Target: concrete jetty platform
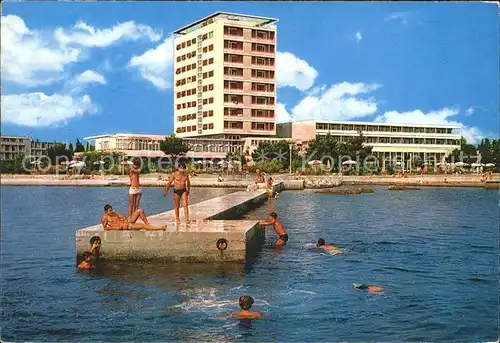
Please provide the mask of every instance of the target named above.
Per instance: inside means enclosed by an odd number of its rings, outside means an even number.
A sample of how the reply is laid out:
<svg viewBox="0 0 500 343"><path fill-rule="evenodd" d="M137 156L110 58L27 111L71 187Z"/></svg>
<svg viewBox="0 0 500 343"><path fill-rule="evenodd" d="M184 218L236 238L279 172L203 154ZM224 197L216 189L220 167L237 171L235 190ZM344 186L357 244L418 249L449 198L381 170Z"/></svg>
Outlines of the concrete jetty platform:
<svg viewBox="0 0 500 343"><path fill-rule="evenodd" d="M101 237L101 256L107 260L130 260L171 262L217 262L224 261L241 262L245 261L247 255L258 248L265 237L256 220L230 220L238 217L265 202L268 198L267 189L260 189L256 191L240 191L198 203L189 206L190 224L185 223L183 208L180 209L181 224L176 223L174 210L147 217L152 225L167 225L166 231L104 230L100 224L76 230L76 247L78 260L83 253L89 249L89 239L94 236ZM283 190L283 184L280 182L273 185L274 192Z"/></svg>

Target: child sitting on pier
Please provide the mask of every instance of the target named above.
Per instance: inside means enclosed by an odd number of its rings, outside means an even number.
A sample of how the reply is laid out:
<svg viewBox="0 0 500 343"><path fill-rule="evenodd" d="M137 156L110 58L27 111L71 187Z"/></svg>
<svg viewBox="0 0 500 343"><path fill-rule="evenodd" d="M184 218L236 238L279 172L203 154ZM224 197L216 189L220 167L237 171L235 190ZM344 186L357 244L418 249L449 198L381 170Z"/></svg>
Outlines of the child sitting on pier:
<svg viewBox="0 0 500 343"><path fill-rule="evenodd" d="M251 308L254 302L254 299L250 296L240 296L239 301L239 305L241 309L241 311L236 313L233 313L228 316L228 318L249 319L262 319L263 315L259 312L253 312L252 313Z"/></svg>

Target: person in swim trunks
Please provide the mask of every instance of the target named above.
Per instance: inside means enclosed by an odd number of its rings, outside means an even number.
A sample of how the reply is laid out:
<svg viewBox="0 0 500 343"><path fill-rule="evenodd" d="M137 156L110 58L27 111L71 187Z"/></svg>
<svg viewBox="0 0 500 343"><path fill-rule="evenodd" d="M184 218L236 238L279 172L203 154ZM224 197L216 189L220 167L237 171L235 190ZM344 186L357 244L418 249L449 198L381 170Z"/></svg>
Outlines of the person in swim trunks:
<svg viewBox="0 0 500 343"><path fill-rule="evenodd" d="M289 238L288 235L279 219L278 221L277 215L275 212L271 212L268 219L260 221L260 226L263 227L270 225L272 225L275 231L278 235L278 238L274 244L276 246L281 246L285 245Z"/></svg>
<svg viewBox="0 0 500 343"><path fill-rule="evenodd" d="M141 209L134 212L131 217L127 217L116 212L114 212L112 206L107 203L104 207L104 214L101 219L102 226L104 230L140 230L145 229L150 231L157 230L166 230L166 225L160 226L152 226L147 219L143 210ZM135 223L139 218L145 223Z"/></svg>
<svg viewBox="0 0 500 343"><path fill-rule="evenodd" d="M369 290L367 291L371 294L378 295L384 295L384 288L380 286L376 285L364 284L353 284L354 288L361 290Z"/></svg>
<svg viewBox="0 0 500 343"><path fill-rule="evenodd" d="M140 170L140 159L134 159L133 164L129 172L130 183L129 196L129 217L131 217L133 213L139 209L140 200L142 195L139 178Z"/></svg>
<svg viewBox="0 0 500 343"><path fill-rule="evenodd" d="M340 249L332 245L328 244L326 244L324 239L320 238L316 246L317 246L317 248L323 249L329 252L334 253L341 253L344 252Z"/></svg>
<svg viewBox="0 0 500 343"><path fill-rule="evenodd" d="M165 186L164 195L165 197L168 193L171 185L173 182L173 199L176 221L176 222L180 223L179 211L180 203L181 199L183 203L184 215L187 224L190 222L189 217L188 200L189 192L191 188L190 180L189 175L186 171L186 163L180 163L178 169L171 176L169 180Z"/></svg>
<svg viewBox="0 0 500 343"><path fill-rule="evenodd" d="M263 315L259 312L253 312L252 313L251 308L254 302L253 298L249 296L240 296L239 301L239 305L241 309L241 311L236 313L233 313L228 316L228 318L249 319L262 319Z"/></svg>

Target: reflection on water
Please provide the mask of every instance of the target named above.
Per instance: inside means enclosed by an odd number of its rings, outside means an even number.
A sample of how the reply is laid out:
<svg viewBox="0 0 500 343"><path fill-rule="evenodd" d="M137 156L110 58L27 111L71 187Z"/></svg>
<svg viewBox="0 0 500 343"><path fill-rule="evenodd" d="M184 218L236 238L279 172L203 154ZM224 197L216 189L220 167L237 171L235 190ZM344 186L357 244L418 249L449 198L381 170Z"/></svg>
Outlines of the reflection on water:
<svg viewBox="0 0 500 343"><path fill-rule="evenodd" d="M12 341L225 341L286 342L335 341L485 341L497 339L498 317L498 194L478 189L426 189L419 192L390 192L376 188L376 193L352 197L339 197L307 192L284 192L276 199L243 217L263 220L271 210L277 212L291 238L285 248L270 247L276 236L271 229L267 234L267 241L250 264L152 264L126 263L104 264L102 270L88 274L76 272L74 268L74 228L96 223L101 213L101 202L112 202L124 213L126 206L126 188L44 188L2 187L2 276L2 339ZM262 312L266 319L259 321L222 320L229 312L238 311L238 297L244 293L255 298L254 310ZM170 210L171 201L162 197L162 188L145 188L142 200L148 213ZM353 289L353 283L381 284L388 295L379 298ZM314 248L319 237L345 250L345 254L329 255ZM205 199L228 192L220 189L193 191L193 198ZM25 212L26 203L38 204Z"/></svg>

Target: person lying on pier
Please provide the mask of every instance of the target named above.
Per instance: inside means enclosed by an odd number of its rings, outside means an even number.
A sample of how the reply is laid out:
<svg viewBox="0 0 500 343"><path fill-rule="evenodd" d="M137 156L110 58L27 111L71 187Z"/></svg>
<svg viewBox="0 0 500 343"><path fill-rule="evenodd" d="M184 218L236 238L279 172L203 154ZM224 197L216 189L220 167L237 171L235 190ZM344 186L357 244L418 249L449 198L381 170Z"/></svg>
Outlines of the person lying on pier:
<svg viewBox="0 0 500 343"><path fill-rule="evenodd" d="M166 225L160 226L151 226L143 210L141 209L137 210L133 213L131 217L127 217L116 212L114 212L112 206L107 203L104 207L104 214L101 219L101 222L104 230L143 230L143 229L152 231L155 230L166 230ZM145 223L135 223L139 218Z"/></svg>
<svg viewBox="0 0 500 343"><path fill-rule="evenodd" d="M263 220L259 222L260 226L263 227L270 225L272 225L274 229L278 236L278 238L274 244L276 246L281 246L285 245L289 238L288 235L279 219L278 221L277 215L275 212L271 212L268 219L267 220Z"/></svg>
<svg viewBox="0 0 500 343"><path fill-rule="evenodd" d="M139 209L140 200L142 195L139 178L140 170L140 163L141 165L140 159L134 159L133 164L129 172L130 183L129 196L129 217L131 217L133 213Z"/></svg>
<svg viewBox="0 0 500 343"><path fill-rule="evenodd" d="M323 249L331 253L342 253L344 252L340 249L332 245L328 244L326 244L324 239L320 238L316 246L317 246L317 248Z"/></svg>
<svg viewBox="0 0 500 343"><path fill-rule="evenodd" d="M89 270L93 268L92 259L91 261L92 253L88 251L87 251L83 253L83 260L77 267L78 269L85 270Z"/></svg>
<svg viewBox="0 0 500 343"><path fill-rule="evenodd" d="M377 285L365 284L355 284L357 283L353 284L354 288L361 290L369 290L367 291L371 294L378 295L385 295L383 287Z"/></svg>
<svg viewBox="0 0 500 343"><path fill-rule="evenodd" d="M189 220L188 197L191 187L189 175L186 171L186 164L180 162L178 169L171 176L169 180L165 186L164 197L168 194L172 182L174 186L173 193L173 199L176 221L176 222L180 222L179 211L180 203L181 199L183 203L184 215L187 223L191 222Z"/></svg>
<svg viewBox="0 0 500 343"><path fill-rule="evenodd" d="M233 313L228 316L228 318L247 319L262 319L263 315L259 312L253 312L252 313L251 308L254 302L254 299L250 296L240 296L239 301L239 305L241 309L241 311L236 313Z"/></svg>

